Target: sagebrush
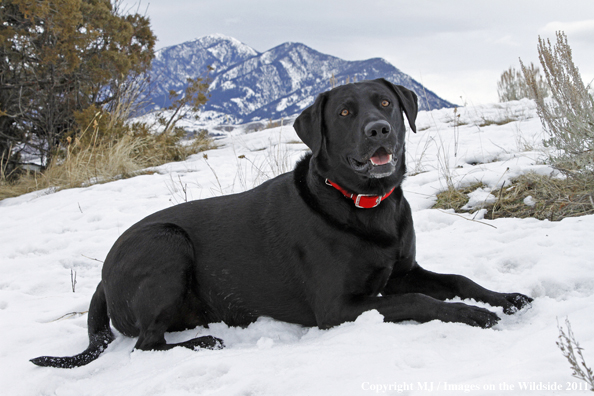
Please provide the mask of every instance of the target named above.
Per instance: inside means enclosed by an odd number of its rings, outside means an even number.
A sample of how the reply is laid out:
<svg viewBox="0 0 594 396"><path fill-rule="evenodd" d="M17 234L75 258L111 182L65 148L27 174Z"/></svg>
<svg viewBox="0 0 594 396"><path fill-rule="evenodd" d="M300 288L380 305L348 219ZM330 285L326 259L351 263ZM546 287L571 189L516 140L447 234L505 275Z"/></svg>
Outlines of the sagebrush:
<svg viewBox="0 0 594 396"><path fill-rule="evenodd" d="M536 95L533 88L529 84L525 76L527 72L530 76L530 81L534 81L538 96L545 97L549 96L550 92L547 84L543 78L538 67L536 67L531 63L529 67L527 67L525 73L523 70L516 70L514 66L503 72L497 85L497 91L500 102L506 102L514 100L519 100L525 98L536 99Z"/></svg>
<svg viewBox="0 0 594 396"><path fill-rule="evenodd" d="M572 50L568 43L565 33L560 31L556 33L557 40L554 47L549 40L538 38L538 47L539 59L544 71L546 80L551 90L551 99L547 100L538 93L538 83L527 67L522 64L524 75L535 96L538 114L540 118L544 129L550 137L544 141L545 146L553 149L548 159L551 165L569 177L578 177L585 174L594 175L594 100L587 87L582 80L580 73L572 58Z"/></svg>
<svg viewBox="0 0 594 396"><path fill-rule="evenodd" d="M568 362L572 371L572 376L587 383L591 391L594 391L594 374L592 369L587 365L580 346L573 333L569 319L566 319L565 324L567 328L567 333L563 328L563 326L558 324L559 335L556 344Z"/></svg>

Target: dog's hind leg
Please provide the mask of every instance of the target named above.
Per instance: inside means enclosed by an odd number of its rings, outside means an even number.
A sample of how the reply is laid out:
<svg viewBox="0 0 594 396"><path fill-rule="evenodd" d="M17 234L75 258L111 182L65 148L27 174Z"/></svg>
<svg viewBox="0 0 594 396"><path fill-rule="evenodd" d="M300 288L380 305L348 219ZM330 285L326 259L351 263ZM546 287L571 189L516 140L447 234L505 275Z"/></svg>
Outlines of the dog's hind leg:
<svg viewBox="0 0 594 396"><path fill-rule="evenodd" d="M115 327L119 329L118 321L123 322L121 328L135 327L127 333L139 336L134 349L147 350L167 350L177 346L183 346L191 349L200 348L218 349L223 347L223 340L210 336L200 337L176 344L167 344L163 333L170 331L178 331L206 324L206 306L200 300L198 294L199 286L194 272L195 266L194 248L188 234L181 228L173 224L153 224L143 229L143 241L132 248L123 249L119 258L122 262L118 276L114 276L112 287L116 290L125 290L125 293L118 293L117 299L114 303L114 310L120 314L111 316ZM116 320L116 316L123 317Z"/></svg>
<svg viewBox="0 0 594 396"><path fill-rule="evenodd" d="M191 349L203 348L210 349L222 349L224 345L222 340L212 336L205 336L194 338L184 342L178 343L166 343L162 330L158 328L149 328L142 332L135 346L135 349L144 350L167 350L179 346Z"/></svg>
<svg viewBox="0 0 594 396"><path fill-rule="evenodd" d="M179 343L167 344L163 333L168 331L181 330L194 327L201 324L197 314L201 310L191 292L179 290L171 290L176 288L161 287L169 281L168 277L174 278L174 274L164 275L165 279L159 277L154 284L149 280L143 284L143 290L139 291L136 300L141 303L136 310L137 322L139 329L139 337L134 349L147 350L167 350L177 346L193 349L198 348L219 349L223 347L223 340L210 336L203 336Z"/></svg>
<svg viewBox="0 0 594 396"><path fill-rule="evenodd" d="M92 298L89 310L88 323L89 345L87 349L80 354L70 357L57 357L43 356L29 360L39 366L63 368L71 368L85 365L98 358L101 353L105 350L107 346L114 338L113 334L110 328L105 295L102 283L100 282Z"/></svg>

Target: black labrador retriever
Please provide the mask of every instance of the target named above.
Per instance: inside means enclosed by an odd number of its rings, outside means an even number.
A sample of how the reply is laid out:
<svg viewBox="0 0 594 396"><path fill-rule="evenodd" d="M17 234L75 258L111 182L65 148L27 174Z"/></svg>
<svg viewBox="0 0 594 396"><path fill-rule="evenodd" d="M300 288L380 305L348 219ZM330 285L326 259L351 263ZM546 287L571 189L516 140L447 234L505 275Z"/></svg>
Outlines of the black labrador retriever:
<svg viewBox="0 0 594 396"><path fill-rule="evenodd" d="M376 309L390 322L409 320L425 322L435 319L489 328L497 323L499 317L489 310L462 303L447 303L443 301L457 296L503 307L505 313L510 314L529 304L532 298L517 293L505 294L488 290L462 276L437 274L421 268L415 260L415 237L410 207L403 195L401 184L405 176L405 132L404 113L413 132L418 109L416 95L406 88L379 79L340 86L322 94L296 120L294 126L298 134L311 150L296 166L294 171L279 176L247 192L181 204L146 217L122 234L106 257L102 272L102 278L91 301L88 319L89 347L79 355L68 357L39 357L31 360L37 365L68 368L87 364L97 358L114 338L109 322L124 335L138 338L135 348L142 350L165 350L178 346L193 348L221 348L222 341L210 335L175 344L167 344L163 334L222 321L231 326L246 326L262 316L305 326L331 327L355 319L363 312Z"/></svg>

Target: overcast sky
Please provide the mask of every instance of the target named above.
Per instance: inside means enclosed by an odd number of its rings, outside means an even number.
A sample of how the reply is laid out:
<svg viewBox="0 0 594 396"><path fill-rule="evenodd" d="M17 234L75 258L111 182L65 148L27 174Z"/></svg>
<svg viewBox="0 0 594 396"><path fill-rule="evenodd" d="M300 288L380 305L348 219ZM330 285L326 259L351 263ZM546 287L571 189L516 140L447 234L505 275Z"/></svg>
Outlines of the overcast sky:
<svg viewBox="0 0 594 396"><path fill-rule="evenodd" d="M538 63L537 44L538 36L554 39L555 30L565 30L572 48L574 60L587 84L594 78L594 0L363 0L143 0L138 7L138 0L123 0L129 4L137 4L133 9L150 17L152 27L158 38L157 48L162 48L218 32L233 37L262 53L284 42L300 42L321 52L348 60L360 60L376 57L382 57L445 99L458 104L472 104L497 102L496 84L502 72L511 66L519 67L518 57L525 61Z"/></svg>

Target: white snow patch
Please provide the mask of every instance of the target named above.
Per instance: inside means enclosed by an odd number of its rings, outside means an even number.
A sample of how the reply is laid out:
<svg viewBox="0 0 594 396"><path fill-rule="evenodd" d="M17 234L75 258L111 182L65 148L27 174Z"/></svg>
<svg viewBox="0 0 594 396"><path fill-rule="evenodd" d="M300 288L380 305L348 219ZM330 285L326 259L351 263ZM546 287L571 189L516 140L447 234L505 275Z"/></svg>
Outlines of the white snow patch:
<svg viewBox="0 0 594 396"><path fill-rule="evenodd" d="M491 193L491 189L478 188L478 189L468 194L469 200L466 205L461 208L464 210L470 210L476 207L481 207L494 202L498 199L493 195Z"/></svg>
<svg viewBox="0 0 594 396"><path fill-rule="evenodd" d="M534 200L532 196L528 196L523 200L524 204L526 204L528 206L534 207L536 205L536 201Z"/></svg>

